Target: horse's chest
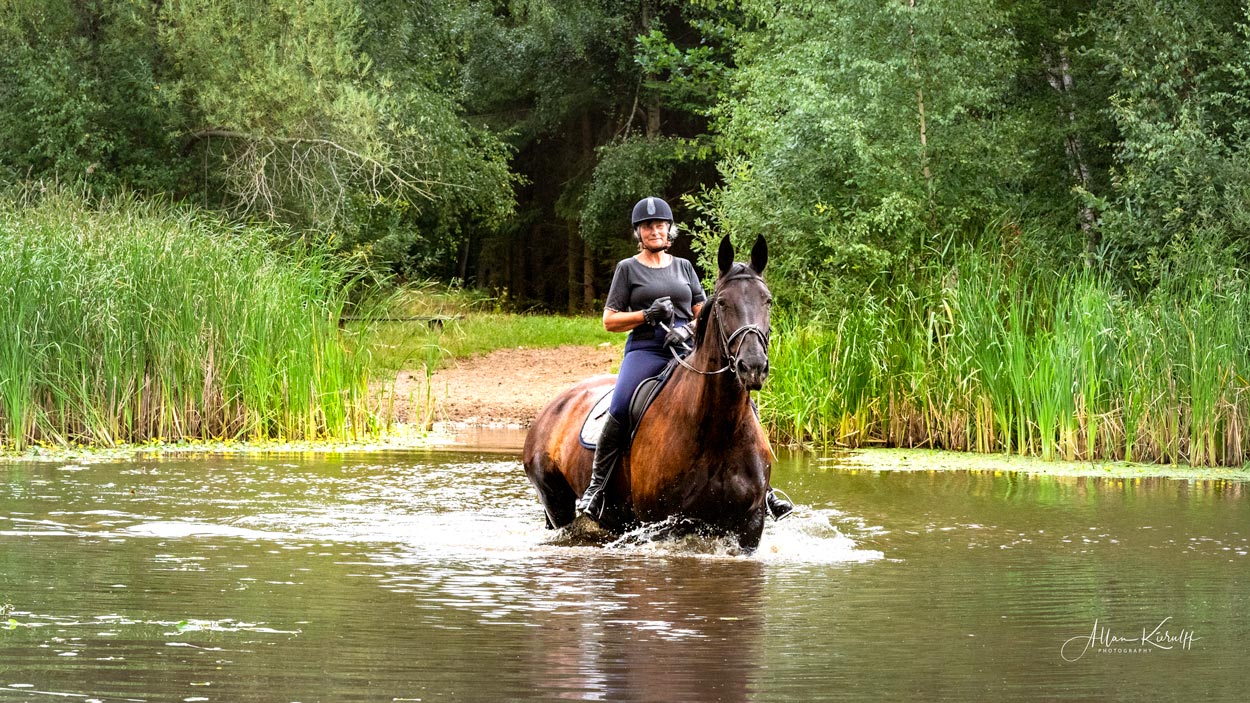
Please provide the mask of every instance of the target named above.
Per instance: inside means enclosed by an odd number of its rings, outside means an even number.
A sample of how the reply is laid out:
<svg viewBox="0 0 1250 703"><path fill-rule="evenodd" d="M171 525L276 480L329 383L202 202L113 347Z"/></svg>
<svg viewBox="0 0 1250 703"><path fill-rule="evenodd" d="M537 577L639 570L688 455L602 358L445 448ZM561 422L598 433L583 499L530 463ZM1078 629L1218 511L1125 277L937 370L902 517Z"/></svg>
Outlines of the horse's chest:
<svg viewBox="0 0 1250 703"><path fill-rule="evenodd" d="M635 485L634 501L637 514L642 520L662 520L674 514L713 521L722 515L747 513L759 506L767 483L767 461L756 455L729 457L700 455L696 453L676 463L682 468L643 485Z"/></svg>

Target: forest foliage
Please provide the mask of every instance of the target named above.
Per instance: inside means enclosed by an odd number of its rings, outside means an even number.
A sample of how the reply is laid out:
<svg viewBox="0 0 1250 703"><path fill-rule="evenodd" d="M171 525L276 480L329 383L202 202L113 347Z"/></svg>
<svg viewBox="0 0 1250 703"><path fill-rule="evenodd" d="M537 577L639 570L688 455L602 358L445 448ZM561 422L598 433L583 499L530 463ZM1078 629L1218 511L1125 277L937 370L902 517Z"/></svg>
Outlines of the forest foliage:
<svg viewBox="0 0 1250 703"><path fill-rule="evenodd" d="M1175 275L1217 276L1243 265L1249 255L1250 23L1245 3L1107 0L834 1L783 3L767 0L546 0L419 2L339 0L5 0L0 6L0 175L7 181L81 182L94 191L167 195L238 217L312 231L402 277L451 279L511 291L511 298L551 309L594 309L615 259L630 252L624 213L643 194L664 194L695 232L694 255L723 231L746 238L762 232L774 241L774 279L792 302L836 309L865 291L883 290L959 248L1019 248L1031 265L1092 267L1141 292Z"/></svg>

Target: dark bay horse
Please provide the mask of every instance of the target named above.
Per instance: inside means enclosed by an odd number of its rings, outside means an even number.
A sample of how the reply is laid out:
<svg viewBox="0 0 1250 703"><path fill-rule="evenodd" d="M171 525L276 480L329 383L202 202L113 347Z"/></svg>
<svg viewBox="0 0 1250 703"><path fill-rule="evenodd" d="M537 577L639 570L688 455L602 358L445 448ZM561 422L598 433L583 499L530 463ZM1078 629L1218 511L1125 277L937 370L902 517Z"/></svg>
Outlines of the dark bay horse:
<svg viewBox="0 0 1250 703"><path fill-rule="evenodd" d="M639 524L675 519L735 538L745 551L754 550L760 542L766 515L765 499L773 455L765 433L751 405L749 391L759 389L767 376L771 295L761 275L767 261L767 244L760 236L752 247L750 264L734 263L734 249L727 236L718 250L719 275L714 292L700 312L695 351L677 368L636 428L632 448L611 475L606 491L606 507L599 524L616 533ZM538 416L526 439L522 456L527 476L535 487L551 528L563 527L574 521L574 502L589 483L593 452L579 444L580 426L593 405L615 381L615 375L589 378L559 395Z"/></svg>

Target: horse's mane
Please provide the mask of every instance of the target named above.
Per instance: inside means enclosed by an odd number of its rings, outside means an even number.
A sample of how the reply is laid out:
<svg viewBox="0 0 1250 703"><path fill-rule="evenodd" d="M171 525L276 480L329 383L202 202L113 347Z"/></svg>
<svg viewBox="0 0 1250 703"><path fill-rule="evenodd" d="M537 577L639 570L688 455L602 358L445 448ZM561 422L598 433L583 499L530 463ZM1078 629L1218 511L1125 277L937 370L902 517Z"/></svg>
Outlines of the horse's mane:
<svg viewBox="0 0 1250 703"><path fill-rule="evenodd" d="M714 294L712 298L708 298L699 313L697 320L697 325L695 331L695 347L696 349L702 344L710 315Z"/></svg>
<svg viewBox="0 0 1250 703"><path fill-rule="evenodd" d="M749 265L739 262L735 262L727 273L717 279L712 296L707 299L698 316L698 322L695 335L695 349L701 345L707 329L713 302L719 293L723 282L740 276L748 276L762 280L762 276L753 270Z"/></svg>

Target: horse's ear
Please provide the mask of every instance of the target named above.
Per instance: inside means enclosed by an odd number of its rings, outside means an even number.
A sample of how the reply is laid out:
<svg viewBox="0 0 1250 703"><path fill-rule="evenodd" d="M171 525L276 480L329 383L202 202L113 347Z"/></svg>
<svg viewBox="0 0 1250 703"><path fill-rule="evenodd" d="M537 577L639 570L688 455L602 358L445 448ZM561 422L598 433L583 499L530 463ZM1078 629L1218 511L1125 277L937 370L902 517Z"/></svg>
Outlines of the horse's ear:
<svg viewBox="0 0 1250 703"><path fill-rule="evenodd" d="M762 275L768 259L768 250L766 241L763 235L759 235L754 244L751 251L750 267L758 274Z"/></svg>
<svg viewBox="0 0 1250 703"><path fill-rule="evenodd" d="M720 276L724 276L732 267L734 262L734 249L730 238L727 234L723 239L719 247L718 256L718 264Z"/></svg>

